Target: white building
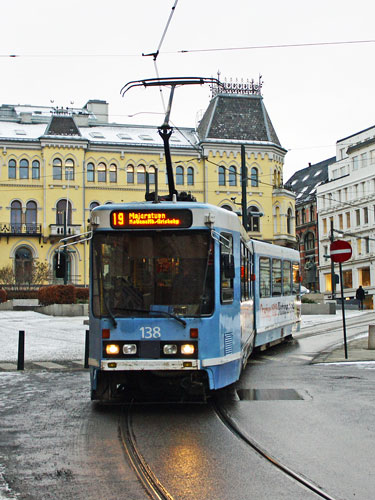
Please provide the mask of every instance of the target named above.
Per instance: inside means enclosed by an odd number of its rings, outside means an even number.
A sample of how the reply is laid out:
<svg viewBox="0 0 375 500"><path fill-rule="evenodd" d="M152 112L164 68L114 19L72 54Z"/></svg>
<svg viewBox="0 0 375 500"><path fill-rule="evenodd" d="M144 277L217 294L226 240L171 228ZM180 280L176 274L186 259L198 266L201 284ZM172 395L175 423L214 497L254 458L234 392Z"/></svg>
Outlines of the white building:
<svg viewBox="0 0 375 500"><path fill-rule="evenodd" d="M343 239L351 243L353 253L350 260L342 264L344 291L345 298L354 298L356 289L361 284L367 293L365 304L369 308L374 308L375 282L375 126L367 129L337 141L336 148L336 155L337 161L329 166L328 182L317 188L317 200L319 244L319 270L320 290L325 293L327 299L332 294L331 281L331 260L328 256L330 245L331 227L333 227L334 239ZM339 284L336 284L336 296L340 297L341 289ZM335 274L339 275L339 265L335 264Z"/></svg>

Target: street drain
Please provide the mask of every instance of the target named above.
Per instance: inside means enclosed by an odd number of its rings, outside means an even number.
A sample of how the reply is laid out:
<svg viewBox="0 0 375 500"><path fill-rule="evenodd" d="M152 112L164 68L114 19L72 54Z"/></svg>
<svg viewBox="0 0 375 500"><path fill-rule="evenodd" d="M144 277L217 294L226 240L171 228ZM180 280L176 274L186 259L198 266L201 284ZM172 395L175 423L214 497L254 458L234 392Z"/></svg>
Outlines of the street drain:
<svg viewBox="0 0 375 500"><path fill-rule="evenodd" d="M298 392L293 389L238 389L237 393L240 400L251 401L266 401L289 400L303 400L303 398Z"/></svg>

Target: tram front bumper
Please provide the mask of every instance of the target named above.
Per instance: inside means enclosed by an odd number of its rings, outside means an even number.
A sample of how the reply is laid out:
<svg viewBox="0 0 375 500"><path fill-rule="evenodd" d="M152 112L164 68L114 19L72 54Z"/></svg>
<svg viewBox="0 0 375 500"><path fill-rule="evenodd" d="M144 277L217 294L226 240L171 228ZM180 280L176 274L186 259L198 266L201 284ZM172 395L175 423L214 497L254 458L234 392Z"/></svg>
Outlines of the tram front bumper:
<svg viewBox="0 0 375 500"><path fill-rule="evenodd" d="M124 359L120 359L116 360L101 360L101 370L108 371L137 371L160 370L200 370L200 361L196 359L175 359L171 360L161 359L146 360Z"/></svg>

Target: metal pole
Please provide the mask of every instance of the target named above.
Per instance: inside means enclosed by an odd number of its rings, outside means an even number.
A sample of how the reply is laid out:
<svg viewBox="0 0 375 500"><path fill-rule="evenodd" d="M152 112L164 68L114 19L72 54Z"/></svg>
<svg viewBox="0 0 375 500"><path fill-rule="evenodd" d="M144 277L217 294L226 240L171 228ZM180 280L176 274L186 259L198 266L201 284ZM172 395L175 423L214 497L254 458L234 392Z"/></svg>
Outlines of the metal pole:
<svg viewBox="0 0 375 500"><path fill-rule="evenodd" d="M336 284L335 279L334 262L332 258L331 260L331 281L332 295L332 299L335 300L336 300ZM333 243L334 239L334 233L333 224L333 220L331 220L330 223L330 242Z"/></svg>
<svg viewBox="0 0 375 500"><path fill-rule="evenodd" d="M24 370L24 357L25 339L25 332L23 331L19 331L18 353L17 371L18 370Z"/></svg>
<svg viewBox="0 0 375 500"><path fill-rule="evenodd" d="M66 248L64 248L63 253L64 257L64 261L65 265L64 266L64 285L66 285L68 281L67 273L68 269L67 270L68 264L68 256L67 258L68 252L67 254ZM67 215L68 205L68 201L67 199L66 208L64 212L64 238L68 237L67 236Z"/></svg>
<svg viewBox="0 0 375 500"><path fill-rule="evenodd" d="M342 311L343 325L344 343L345 355L345 359L348 359L347 344L346 330L345 313L344 300L343 281L342 268L342 264L343 263L339 262L340 283L341 289L341 295Z"/></svg>
<svg viewBox="0 0 375 500"><path fill-rule="evenodd" d="M84 369L89 368L89 330L86 330L85 339L85 347L84 364Z"/></svg>
<svg viewBox="0 0 375 500"><path fill-rule="evenodd" d="M246 191L247 187L247 170L246 163L245 146L241 144L241 177L242 195L242 199L241 203L242 205L242 224L246 231L248 230L247 204L247 195Z"/></svg>

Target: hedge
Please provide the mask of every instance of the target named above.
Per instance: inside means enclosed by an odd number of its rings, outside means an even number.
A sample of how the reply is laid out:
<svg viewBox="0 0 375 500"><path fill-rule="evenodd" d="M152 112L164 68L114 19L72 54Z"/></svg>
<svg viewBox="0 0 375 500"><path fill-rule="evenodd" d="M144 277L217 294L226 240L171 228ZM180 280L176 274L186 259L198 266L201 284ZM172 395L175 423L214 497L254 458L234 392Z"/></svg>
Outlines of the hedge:
<svg viewBox="0 0 375 500"><path fill-rule="evenodd" d="M53 285L40 288L38 294L39 303L44 305L55 304L74 304L76 300L76 288L72 285Z"/></svg>
<svg viewBox="0 0 375 500"><path fill-rule="evenodd" d="M7 300L7 294L6 290L5 290L1 288L0 289L0 303L8 301Z"/></svg>

